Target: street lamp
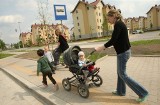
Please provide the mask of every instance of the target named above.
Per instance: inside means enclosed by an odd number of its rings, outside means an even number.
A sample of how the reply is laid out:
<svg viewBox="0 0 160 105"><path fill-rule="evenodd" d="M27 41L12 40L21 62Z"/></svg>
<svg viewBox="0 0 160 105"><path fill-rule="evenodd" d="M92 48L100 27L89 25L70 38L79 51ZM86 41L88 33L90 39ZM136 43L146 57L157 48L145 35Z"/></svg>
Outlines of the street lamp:
<svg viewBox="0 0 160 105"><path fill-rule="evenodd" d="M21 35L21 30L20 23L22 22L18 22L19 29L20 35ZM18 45L20 49L20 43L18 41ZM22 42L23 46L24 48L24 44ZM19 36L21 37L23 36Z"/></svg>
<svg viewBox="0 0 160 105"><path fill-rule="evenodd" d="M1 50L3 50L2 47L2 42L1 38L2 32L0 32L0 44Z"/></svg>

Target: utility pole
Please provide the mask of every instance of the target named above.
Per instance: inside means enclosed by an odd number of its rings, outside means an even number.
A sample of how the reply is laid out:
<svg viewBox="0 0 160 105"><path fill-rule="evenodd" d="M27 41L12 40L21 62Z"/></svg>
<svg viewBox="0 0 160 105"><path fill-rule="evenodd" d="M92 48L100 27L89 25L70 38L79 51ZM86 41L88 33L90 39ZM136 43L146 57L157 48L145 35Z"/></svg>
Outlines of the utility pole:
<svg viewBox="0 0 160 105"><path fill-rule="evenodd" d="M19 30L19 31L21 35L21 30L20 23L22 22L18 22ZM20 43L18 41L18 45L20 49ZM24 44L22 42L23 46L24 48Z"/></svg>
<svg viewBox="0 0 160 105"><path fill-rule="evenodd" d="M1 50L3 50L2 47L2 43L1 40L2 42L1 38L2 32L0 32L0 44Z"/></svg>

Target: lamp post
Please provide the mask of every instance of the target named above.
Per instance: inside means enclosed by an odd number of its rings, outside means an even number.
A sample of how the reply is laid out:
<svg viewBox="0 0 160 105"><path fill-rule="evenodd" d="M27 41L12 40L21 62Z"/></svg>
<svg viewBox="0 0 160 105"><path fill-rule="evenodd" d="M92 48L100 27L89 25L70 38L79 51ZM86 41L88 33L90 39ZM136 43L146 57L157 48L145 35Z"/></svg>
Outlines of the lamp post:
<svg viewBox="0 0 160 105"><path fill-rule="evenodd" d="M3 50L2 47L2 43L1 40L2 42L1 38L2 32L0 32L0 44L1 50Z"/></svg>
<svg viewBox="0 0 160 105"><path fill-rule="evenodd" d="M18 22L19 29L20 35L21 35L21 30L20 23L22 22ZM20 49L20 43L18 41L18 45ZM24 44L22 42L23 46L24 48ZM20 37L21 37L21 36L20 36Z"/></svg>

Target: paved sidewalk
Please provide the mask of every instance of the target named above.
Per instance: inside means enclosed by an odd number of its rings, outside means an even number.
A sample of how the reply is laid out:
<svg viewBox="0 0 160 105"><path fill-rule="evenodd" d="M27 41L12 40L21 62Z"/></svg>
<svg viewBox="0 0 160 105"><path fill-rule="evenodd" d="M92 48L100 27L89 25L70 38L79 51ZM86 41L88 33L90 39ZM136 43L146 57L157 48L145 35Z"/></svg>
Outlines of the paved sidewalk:
<svg viewBox="0 0 160 105"><path fill-rule="evenodd" d="M71 91L68 91L70 92L64 90L61 84L62 79L67 77L71 77L72 75L67 69L62 66L59 66L54 77L57 81L60 87L59 91L55 92L54 92L52 88L53 86L49 81L49 86L46 88L43 87L41 81L42 81L42 77L40 76L36 76L36 66L37 64L35 60L30 60L11 57L0 59L0 68L4 69L4 71L15 77L16 80L20 82L28 88L35 94L41 98L49 104L66 105L120 105L135 105L140 104L135 101L138 97L132 90L127 87L127 95L122 97L112 95L111 93L116 87L117 74L116 73L116 57L114 56L106 56L96 62L96 66L100 67L100 73L99 73L103 79L103 83L101 87L91 88L89 89L90 93L90 94L89 98L85 99L80 97L77 91L77 87L72 87ZM127 72L129 76L130 76L141 84L148 90L150 95L149 96L147 101L139 105L160 105L160 97L158 97L160 94L160 57L131 57L128 63L127 68Z"/></svg>

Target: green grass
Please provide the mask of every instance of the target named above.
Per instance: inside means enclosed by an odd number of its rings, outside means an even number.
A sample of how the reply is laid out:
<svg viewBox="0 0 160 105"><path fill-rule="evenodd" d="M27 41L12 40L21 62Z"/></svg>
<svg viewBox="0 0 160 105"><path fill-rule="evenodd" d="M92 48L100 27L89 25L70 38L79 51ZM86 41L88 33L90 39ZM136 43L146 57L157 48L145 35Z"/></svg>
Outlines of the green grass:
<svg viewBox="0 0 160 105"><path fill-rule="evenodd" d="M92 55L86 54L86 58L87 58L92 61L95 61L107 55L103 53L93 53Z"/></svg>
<svg viewBox="0 0 160 105"><path fill-rule="evenodd" d="M7 57L14 55L15 54L8 54L0 53L0 59Z"/></svg>
<svg viewBox="0 0 160 105"><path fill-rule="evenodd" d="M156 39L152 40L144 40L131 42L131 45L136 46L141 45L145 45L156 44L160 44L160 39Z"/></svg>

